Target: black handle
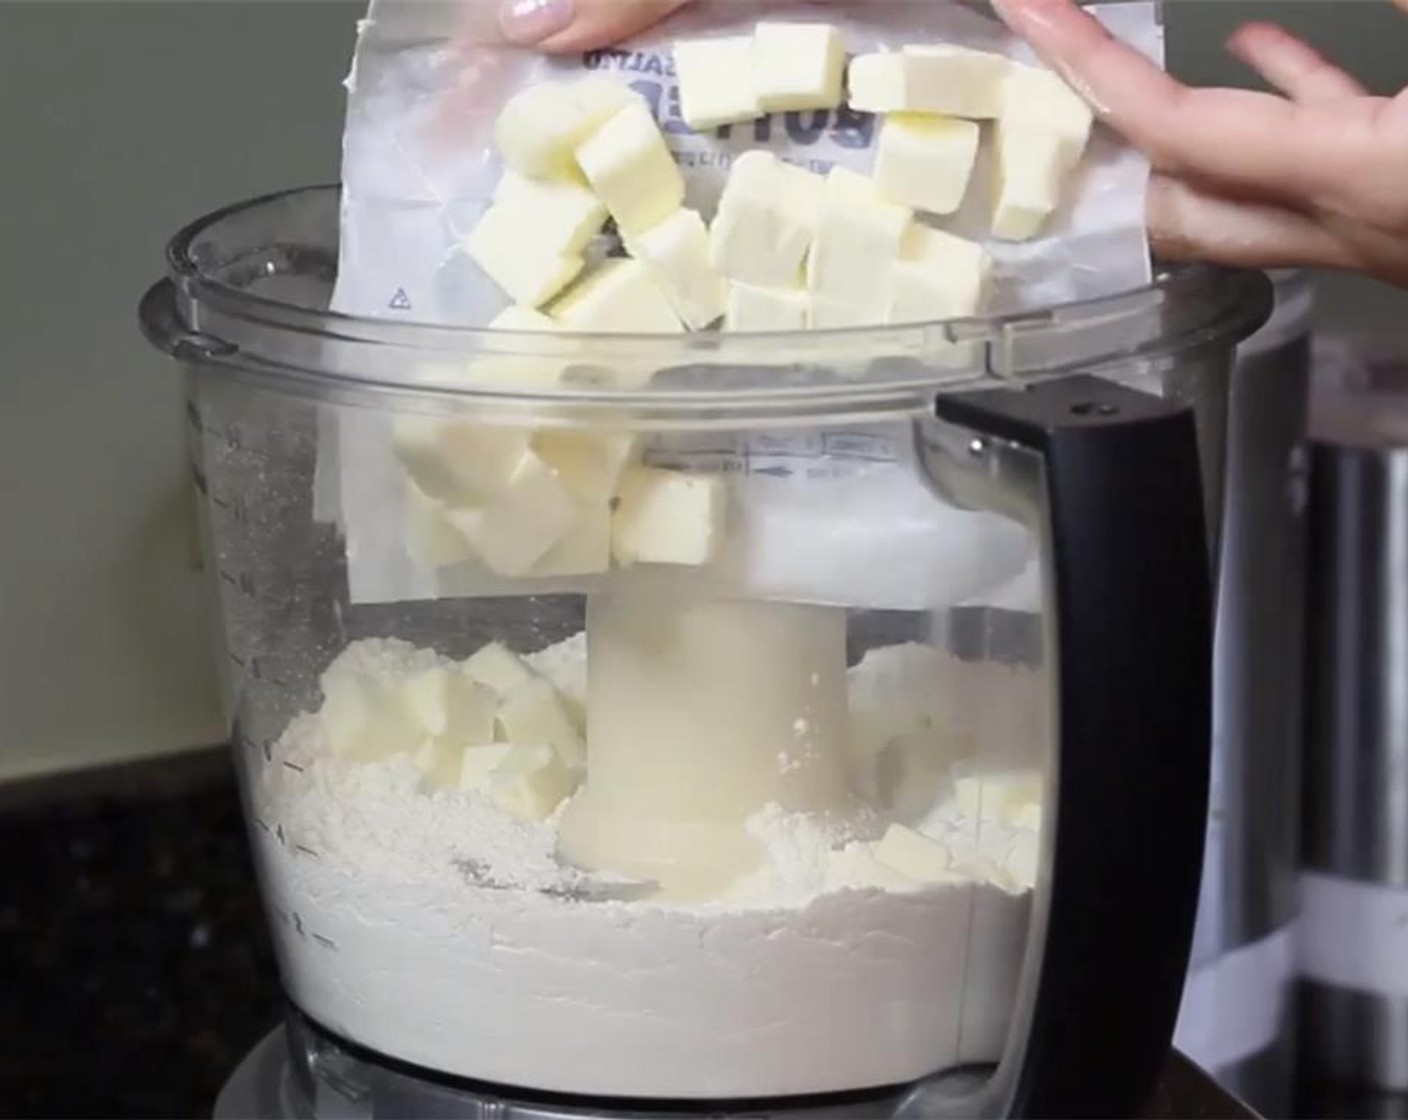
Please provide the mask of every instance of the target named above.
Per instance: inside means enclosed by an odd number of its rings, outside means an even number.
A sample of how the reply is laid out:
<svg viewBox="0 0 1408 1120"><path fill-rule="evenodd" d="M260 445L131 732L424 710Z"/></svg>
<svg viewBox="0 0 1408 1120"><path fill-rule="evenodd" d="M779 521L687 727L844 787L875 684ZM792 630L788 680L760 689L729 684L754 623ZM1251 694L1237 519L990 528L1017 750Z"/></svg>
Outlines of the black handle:
<svg viewBox="0 0 1408 1120"><path fill-rule="evenodd" d="M1010 1114L1021 1117L1130 1117L1140 1114L1168 1056L1191 946L1202 864L1211 748L1212 595L1194 421L1191 410L1087 376L1028 388L938 398L938 418L1042 454L1051 581L1046 663L1055 666L1054 840L1050 840L1048 909L1027 1038L1012 1050Z"/></svg>

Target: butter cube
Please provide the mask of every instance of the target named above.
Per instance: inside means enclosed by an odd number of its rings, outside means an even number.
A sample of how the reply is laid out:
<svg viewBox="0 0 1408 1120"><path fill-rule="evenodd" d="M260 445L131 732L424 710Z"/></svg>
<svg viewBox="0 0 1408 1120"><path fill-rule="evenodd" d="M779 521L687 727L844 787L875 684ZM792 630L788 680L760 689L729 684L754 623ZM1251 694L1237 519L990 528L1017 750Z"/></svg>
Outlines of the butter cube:
<svg viewBox="0 0 1408 1120"><path fill-rule="evenodd" d="M483 788L495 802L514 815L525 821L539 821L547 818L575 791L578 781L576 772L562 761L556 752L545 746L514 746L491 772Z"/></svg>
<svg viewBox="0 0 1408 1120"><path fill-rule="evenodd" d="M414 763L431 786L438 789L449 789L458 787L464 748L442 740L427 740L413 754Z"/></svg>
<svg viewBox="0 0 1408 1120"><path fill-rule="evenodd" d="M463 663L463 671L474 680L488 686L501 696L534 679L534 674L523 660L500 642L492 641L484 645Z"/></svg>
<svg viewBox="0 0 1408 1120"><path fill-rule="evenodd" d="M1066 137L1040 126L999 121L995 131L995 199L992 233L994 238L1010 241L1023 241L1035 237L1060 205L1065 182L1079 160L1079 153Z"/></svg>
<svg viewBox="0 0 1408 1120"><path fill-rule="evenodd" d="M421 742L422 734L416 723L383 684L370 676L353 673L325 674L322 683L324 702L320 712L321 723L332 751L353 761L365 763L380 761L397 753L413 751Z"/></svg>
<svg viewBox="0 0 1408 1120"><path fill-rule="evenodd" d="M906 103L906 75L904 59L898 52L878 52L855 56L849 64L847 82L849 91L848 104L857 111L885 114L904 111L909 108Z"/></svg>
<svg viewBox="0 0 1408 1120"><path fill-rule="evenodd" d="M1035 886L1039 874L1040 856L1040 841L1036 834L1028 832L1016 837L1004 863L1004 867L1016 887L1029 889Z"/></svg>
<svg viewBox="0 0 1408 1120"><path fill-rule="evenodd" d="M660 223L627 240L627 246L632 255L648 266L655 281L680 320L690 329L700 330L710 325L724 314L725 282L711 262L709 235L702 219L695 210L680 209Z"/></svg>
<svg viewBox="0 0 1408 1120"><path fill-rule="evenodd" d="M801 330L808 325L808 298L805 291L794 289L764 288L729 280L724 323L724 329L732 331L775 332Z"/></svg>
<svg viewBox="0 0 1408 1120"><path fill-rule="evenodd" d="M760 105L767 112L777 111L833 108L841 104L845 62L845 48L839 30L833 25L772 21L761 21L755 27L751 65L744 73L749 74Z"/></svg>
<svg viewBox="0 0 1408 1120"><path fill-rule="evenodd" d="M538 310L517 305L510 305L497 314L487 325L488 329L516 332L552 332L559 329L558 324L549 316Z"/></svg>
<svg viewBox="0 0 1408 1120"><path fill-rule="evenodd" d="M721 476L634 466L625 472L620 485L618 503L613 516L613 555L622 566L643 562L702 566L714 558L722 541L725 512L725 482Z"/></svg>
<svg viewBox="0 0 1408 1120"><path fill-rule="evenodd" d="M523 353L510 352L489 354L471 361L465 369L465 379L477 384L490 384L508 387L537 387L555 385L560 381L571 362L571 351L567 346L550 339L524 340L521 348ZM549 334L560 330L559 324L541 311L517 305L510 305L488 322L487 329L515 333Z"/></svg>
<svg viewBox="0 0 1408 1120"><path fill-rule="evenodd" d="M954 784L956 805L968 817L981 821L992 821L1010 825L1021 815L1025 819L1028 805L1039 804L1042 796L1041 775L1035 771L1010 771L962 776L956 779Z"/></svg>
<svg viewBox="0 0 1408 1120"><path fill-rule="evenodd" d="M527 456L530 434L526 429L417 416L398 416L393 421L392 446L398 461L416 485L428 496L455 505L468 504L482 500L504 488Z"/></svg>
<svg viewBox="0 0 1408 1120"><path fill-rule="evenodd" d="M849 70L850 105L857 110L882 113L905 112L931 113L974 120L994 119L1001 115L1004 83L1012 63L1005 56L947 45L907 45L899 52L864 55L853 60Z"/></svg>
<svg viewBox="0 0 1408 1120"><path fill-rule="evenodd" d="M922 883L938 883L955 881L958 877L953 867L952 855L946 845L904 825L891 824L875 848L874 854L877 861L909 879Z"/></svg>
<svg viewBox="0 0 1408 1120"><path fill-rule="evenodd" d="M676 41L673 50L682 119L695 131L706 131L724 124L754 120L764 114L749 78L752 63L753 37L747 35Z"/></svg>
<svg viewBox="0 0 1408 1120"><path fill-rule="evenodd" d="M606 206L623 236L640 233L666 218L683 204L685 190L683 177L651 113L643 101L636 100L618 111L577 147L576 160L591 186Z"/></svg>
<svg viewBox="0 0 1408 1120"><path fill-rule="evenodd" d="M585 748L582 738L554 686L546 680L536 677L515 688L503 698L497 712L497 722L503 733L503 739L513 745L523 747L541 746L550 747L569 765L578 766L585 762Z"/></svg>
<svg viewBox="0 0 1408 1120"><path fill-rule="evenodd" d="M962 203L976 159L979 143L979 127L970 121L929 114L898 113L887 117L881 127L873 176L879 194L883 199L918 210L943 215L954 213Z"/></svg>
<svg viewBox="0 0 1408 1120"><path fill-rule="evenodd" d="M624 84L602 76L588 76L571 81L531 86L512 97L499 114L494 127L495 143L506 165L525 176L534 177L568 174L575 170L575 151L579 144L612 115L633 102L639 102L639 97Z"/></svg>
<svg viewBox="0 0 1408 1120"><path fill-rule="evenodd" d="M807 324L810 329L819 330L846 329L879 325L885 322L885 297L889 290L888 282L879 284L875 298L860 302L831 298L817 294L809 298L807 314Z"/></svg>
<svg viewBox="0 0 1408 1120"><path fill-rule="evenodd" d="M980 244L916 222L907 230L891 278L888 323L903 324L974 316L982 311L987 300L991 282L991 259Z"/></svg>
<svg viewBox="0 0 1408 1120"><path fill-rule="evenodd" d="M812 294L835 303L853 305L856 314L871 322L883 322L888 298L888 279L900 252L902 238L913 217L907 208L883 201L870 179L838 166L827 176L815 228L815 237L807 263L807 287Z"/></svg>
<svg viewBox="0 0 1408 1120"><path fill-rule="evenodd" d="M472 559L474 555L463 537L449 520L449 507L443 502L429 496L411 479L405 480L406 520L406 543L411 556L423 566L434 569L459 563Z"/></svg>
<svg viewBox="0 0 1408 1120"><path fill-rule="evenodd" d="M487 785L491 773L500 765L513 749L509 744L499 743L495 744L465 748L461 753L460 760L461 766L458 783L460 788L472 790L482 789Z"/></svg>
<svg viewBox="0 0 1408 1120"><path fill-rule="evenodd" d="M574 526L534 564L531 574L537 577L585 576L609 570L611 563L611 514L609 506L604 503L600 505L581 506Z"/></svg>
<svg viewBox="0 0 1408 1120"><path fill-rule="evenodd" d="M813 238L813 226L822 191L821 177L781 162L769 153L756 150L741 154L732 164L710 232L710 251L715 268L727 278L760 287L791 288L799 285L804 261Z"/></svg>
<svg viewBox="0 0 1408 1120"><path fill-rule="evenodd" d="M995 131L995 208L992 235L1003 240L1025 240L1035 236L1060 205L1064 185L1084 153L1093 121L1092 112L1082 99L1057 75L1033 67L1013 66L1003 90L1003 110Z"/></svg>
<svg viewBox="0 0 1408 1120"><path fill-rule="evenodd" d="M947 45L906 45L902 53L906 63L907 108L917 111L973 119L995 119L1001 114L1004 84L1012 66L1012 62L1003 55Z"/></svg>
<svg viewBox="0 0 1408 1120"><path fill-rule="evenodd" d="M471 676L460 667L437 666L408 677L400 687L400 698L426 735L434 739L443 739L460 747L494 742L494 722L498 699L494 690Z"/></svg>
<svg viewBox="0 0 1408 1120"><path fill-rule="evenodd" d="M1009 822L1012 827L1040 833L1042 822L1042 807L1040 802L1034 801L1017 802L1009 811Z"/></svg>
<svg viewBox="0 0 1408 1120"><path fill-rule="evenodd" d="M532 232L523 242L524 251L579 256L594 237L601 232L607 217L606 206L583 181L565 176L547 179L530 179L510 170L500 181L494 197L494 209L517 210L525 219L522 228Z"/></svg>
<svg viewBox="0 0 1408 1120"><path fill-rule="evenodd" d="M1093 113L1089 105L1058 75L1046 69L1012 63L1002 89L1001 119L1007 122L1042 126L1065 138L1074 149L1077 160L1086 145L1093 123Z"/></svg>
<svg viewBox="0 0 1408 1120"><path fill-rule="evenodd" d="M600 504L604 509L615 494L622 474L637 452L638 441L634 434L563 429L544 429L535 434L532 445L535 452L555 469L574 497L585 504Z"/></svg>
<svg viewBox="0 0 1408 1120"><path fill-rule="evenodd" d="M645 264L635 260L617 258L606 261L553 305L549 310L553 318L568 329L585 332L620 333L683 333L684 329L677 314Z"/></svg>
<svg viewBox="0 0 1408 1120"><path fill-rule="evenodd" d="M530 450L524 454L505 485L483 505L473 508L450 510L449 519L489 568L500 575L519 576L527 574L541 557L571 530L577 517L577 510L570 494L554 470Z"/></svg>
<svg viewBox="0 0 1408 1120"><path fill-rule="evenodd" d="M464 250L486 275L516 303L535 308L545 303L569 284L585 266L585 260L579 253L553 249L533 233L534 221L529 213L517 207L494 204L486 211L464 242Z"/></svg>

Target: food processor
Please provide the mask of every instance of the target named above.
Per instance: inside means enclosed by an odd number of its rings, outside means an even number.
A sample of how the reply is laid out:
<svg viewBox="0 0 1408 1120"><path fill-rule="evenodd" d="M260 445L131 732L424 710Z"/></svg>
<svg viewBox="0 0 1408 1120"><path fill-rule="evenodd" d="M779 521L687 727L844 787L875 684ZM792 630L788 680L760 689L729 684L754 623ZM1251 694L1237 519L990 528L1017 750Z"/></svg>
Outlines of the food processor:
<svg viewBox="0 0 1408 1120"><path fill-rule="evenodd" d="M290 1014L229 1083L220 1116L1136 1115L1166 1058L1188 961L1207 815L1213 582L1228 374L1236 346L1266 319L1271 293L1263 275L1199 267L1163 270L1148 287L1097 300L1011 315L900 327L692 336L535 335L354 318L326 310L337 269L338 189L313 187L239 204L193 223L170 243L169 274L142 301L145 333L181 364L239 779ZM612 561L581 563L602 541L516 576L457 559L403 598L364 595L349 573L373 554L421 571L446 538L423 504L350 490L337 447L349 425L382 426L397 447L455 446L434 468L479 471L507 444L591 498ZM530 504L495 515L495 547L520 547L547 507ZM534 387L477 377L485 366L565 365L568 375ZM341 514L347 503L385 499L377 535L348 538Z"/></svg>

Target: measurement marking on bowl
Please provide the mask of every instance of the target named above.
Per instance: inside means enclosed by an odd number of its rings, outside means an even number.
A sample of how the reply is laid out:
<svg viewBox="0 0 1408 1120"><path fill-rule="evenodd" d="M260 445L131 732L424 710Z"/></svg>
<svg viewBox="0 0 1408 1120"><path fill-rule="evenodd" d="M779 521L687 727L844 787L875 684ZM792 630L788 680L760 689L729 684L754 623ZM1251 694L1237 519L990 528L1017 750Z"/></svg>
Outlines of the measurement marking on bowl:
<svg viewBox="0 0 1408 1120"><path fill-rule="evenodd" d="M306 768L288 760L284 760L282 764L287 769L300 773L304 773Z"/></svg>
<svg viewBox="0 0 1408 1120"><path fill-rule="evenodd" d="M315 933L311 935L314 941L327 948L336 951L338 947L335 942L324 936Z"/></svg>

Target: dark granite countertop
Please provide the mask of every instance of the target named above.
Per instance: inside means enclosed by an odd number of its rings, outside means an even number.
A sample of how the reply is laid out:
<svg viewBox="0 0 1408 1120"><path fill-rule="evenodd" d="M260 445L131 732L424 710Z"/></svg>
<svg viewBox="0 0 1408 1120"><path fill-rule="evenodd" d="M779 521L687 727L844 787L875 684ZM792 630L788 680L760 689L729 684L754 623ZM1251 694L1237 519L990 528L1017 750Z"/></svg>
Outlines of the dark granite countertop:
<svg viewBox="0 0 1408 1120"><path fill-rule="evenodd" d="M232 780L223 751L200 761L175 764L159 786L134 793L137 774L127 771L57 784L0 815L0 1106L0 1116L207 1116L219 1087L250 1046L275 1024L282 1010L274 960L256 892Z"/></svg>
<svg viewBox="0 0 1408 1120"><path fill-rule="evenodd" d="M207 1115L226 1076L282 1015L276 968L254 882L230 767L223 750L163 763L93 773L20 792L0 789L0 1116L187 1117ZM1151 1117L1223 1117L1249 1115L1191 1065L1174 1055L1147 1114Z"/></svg>

